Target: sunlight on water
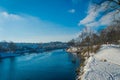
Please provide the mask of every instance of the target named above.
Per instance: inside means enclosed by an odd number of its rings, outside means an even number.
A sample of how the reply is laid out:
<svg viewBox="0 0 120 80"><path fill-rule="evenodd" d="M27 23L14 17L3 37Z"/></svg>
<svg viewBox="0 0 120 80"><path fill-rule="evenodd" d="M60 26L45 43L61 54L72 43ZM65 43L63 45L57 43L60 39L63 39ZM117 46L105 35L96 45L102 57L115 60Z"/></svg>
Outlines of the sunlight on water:
<svg viewBox="0 0 120 80"><path fill-rule="evenodd" d="M79 59L77 57L65 52L66 51L61 50L57 50L55 51L54 51L42 53L37 54L37 53L21 56L19 56L15 58L8 58L0 60L0 80L75 80L76 75L75 72L75 71L79 64ZM76 63L72 63L72 60L73 58L77 60L77 62Z"/></svg>

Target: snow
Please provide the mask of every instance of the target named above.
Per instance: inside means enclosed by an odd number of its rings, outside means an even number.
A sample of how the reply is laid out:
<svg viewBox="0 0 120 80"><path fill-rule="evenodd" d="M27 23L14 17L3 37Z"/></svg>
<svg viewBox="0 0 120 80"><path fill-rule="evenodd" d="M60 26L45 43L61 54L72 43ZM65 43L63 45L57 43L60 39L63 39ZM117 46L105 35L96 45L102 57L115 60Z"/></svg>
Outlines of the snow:
<svg viewBox="0 0 120 80"><path fill-rule="evenodd" d="M101 49L100 50L97 54L93 55L89 58L88 59L86 62L86 64L84 68L84 72L82 76L78 76L80 77L79 78L81 77L81 80L120 80L120 48L117 48L120 46L112 45L102 45Z"/></svg>
<svg viewBox="0 0 120 80"><path fill-rule="evenodd" d="M75 47L69 47L71 48L67 49L67 52L75 53L79 50Z"/></svg>
<svg viewBox="0 0 120 80"><path fill-rule="evenodd" d="M100 60L101 59L105 59L109 62L120 65L120 49L112 48L108 48L108 49L100 51L101 52L97 52L99 53L95 55L96 58Z"/></svg>

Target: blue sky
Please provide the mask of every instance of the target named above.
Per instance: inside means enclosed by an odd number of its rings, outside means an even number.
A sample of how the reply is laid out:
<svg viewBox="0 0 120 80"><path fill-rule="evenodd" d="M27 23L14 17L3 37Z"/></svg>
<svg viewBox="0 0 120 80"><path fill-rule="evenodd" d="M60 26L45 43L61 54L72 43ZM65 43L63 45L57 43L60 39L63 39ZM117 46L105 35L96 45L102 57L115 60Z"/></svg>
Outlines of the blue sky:
<svg viewBox="0 0 120 80"><path fill-rule="evenodd" d="M86 0L0 0L0 38L1 42L2 40L18 42L41 42L60 41L68 41L73 38L77 37L77 36L79 33L86 25L90 26L92 25L87 23L91 20L94 20L94 22L97 20L93 18L94 17L98 16L99 15L93 16L89 11L91 10L90 6L90 1L88 0L84 1ZM92 15L92 19L91 18L91 17ZM88 20L89 18L90 20ZM95 23L94 24L96 25Z"/></svg>

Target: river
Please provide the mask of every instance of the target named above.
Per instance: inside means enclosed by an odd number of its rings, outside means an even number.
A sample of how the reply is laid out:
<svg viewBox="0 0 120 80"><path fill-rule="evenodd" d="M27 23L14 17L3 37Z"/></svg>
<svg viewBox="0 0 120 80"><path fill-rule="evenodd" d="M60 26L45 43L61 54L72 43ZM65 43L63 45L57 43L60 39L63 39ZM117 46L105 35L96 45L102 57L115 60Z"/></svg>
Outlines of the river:
<svg viewBox="0 0 120 80"><path fill-rule="evenodd" d="M0 59L0 80L75 80L76 74L75 70L76 70L77 67L79 67L79 61L80 61L78 57L75 55L68 53L63 50L56 50L54 51L41 53L37 54L37 53L23 55L23 56L12 57L10 58Z"/></svg>

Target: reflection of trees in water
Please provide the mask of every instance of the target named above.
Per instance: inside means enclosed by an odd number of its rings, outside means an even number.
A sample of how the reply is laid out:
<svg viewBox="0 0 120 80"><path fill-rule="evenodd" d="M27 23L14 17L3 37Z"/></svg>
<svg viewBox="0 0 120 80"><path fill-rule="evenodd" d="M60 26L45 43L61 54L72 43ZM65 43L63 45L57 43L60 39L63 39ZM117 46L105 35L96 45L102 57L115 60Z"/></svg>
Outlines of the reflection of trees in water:
<svg viewBox="0 0 120 80"><path fill-rule="evenodd" d="M2 63L2 59L0 57L0 65Z"/></svg>
<svg viewBox="0 0 120 80"><path fill-rule="evenodd" d="M15 75L15 58L9 58L5 59L0 59L0 71L1 69L0 74L0 80L16 80L14 79Z"/></svg>
<svg viewBox="0 0 120 80"><path fill-rule="evenodd" d="M16 61L14 57L12 58L10 58L10 62L8 74L9 74L9 78L8 76L9 80L15 80L15 76L16 70L15 72L16 68L16 62L14 61Z"/></svg>
<svg viewBox="0 0 120 80"><path fill-rule="evenodd" d="M3 77L2 75L4 75L4 70L3 72L4 68L3 70L4 67L3 64L4 66L3 61L0 57L0 70L1 68L0 73L0 80L3 80L2 76Z"/></svg>
<svg viewBox="0 0 120 80"><path fill-rule="evenodd" d="M70 53L68 53L69 60L74 64L79 64L79 60L78 56Z"/></svg>

